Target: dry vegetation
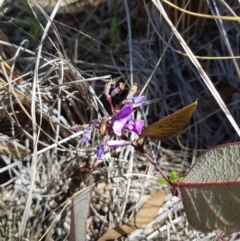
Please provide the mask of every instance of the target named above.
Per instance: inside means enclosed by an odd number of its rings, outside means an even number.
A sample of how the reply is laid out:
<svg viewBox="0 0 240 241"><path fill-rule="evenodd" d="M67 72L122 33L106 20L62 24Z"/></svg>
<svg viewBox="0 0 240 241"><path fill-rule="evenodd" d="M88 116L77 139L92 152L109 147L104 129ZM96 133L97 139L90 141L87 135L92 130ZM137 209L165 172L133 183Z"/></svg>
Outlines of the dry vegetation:
<svg viewBox="0 0 240 241"><path fill-rule="evenodd" d="M86 124L107 112L107 105L102 95L104 84L112 78L114 82L125 81L128 87L134 82L138 83L138 94L142 91L147 100L153 100L153 104L141 108L137 113L151 123L198 99L199 106L188 126L179 137L180 145L176 139L165 142L150 140L146 145L148 152L167 173L174 169L183 177L202 150L219 144L237 141L239 137L203 80L199 70L193 65L191 57L185 53L178 38L174 36L172 30L153 3L163 4L169 16L217 90L236 122L240 124L239 97L239 82L240 78L239 59L239 17L240 9L238 1L182 1L180 8L206 15L194 16L178 11L166 1L88 1L79 1L78 6L72 5L51 7L38 5L35 0L6 1L1 9L0 24L0 140L1 189L0 196L0 237L4 237L8 240L15 240L20 235L26 240L69 240L70 226L70 207L66 201L78 190L93 185L90 213L92 220L88 231L87 240L97 240L105 231L126 221L133 216L137 208L149 197L162 187L157 182L159 175L138 153L134 153L130 147L106 151L103 163L94 170L90 169L96 158L95 152L98 143L99 133L95 132L88 146L81 144L81 132L73 134L68 127L77 124ZM144 229L138 229L118 240L219 240L222 234L218 232L203 234L193 230L187 223L181 201L168 194L158 217ZM240 236L234 234L224 240L240 240ZM114 100L116 104L124 97L124 93ZM217 16L232 16L224 20Z"/></svg>

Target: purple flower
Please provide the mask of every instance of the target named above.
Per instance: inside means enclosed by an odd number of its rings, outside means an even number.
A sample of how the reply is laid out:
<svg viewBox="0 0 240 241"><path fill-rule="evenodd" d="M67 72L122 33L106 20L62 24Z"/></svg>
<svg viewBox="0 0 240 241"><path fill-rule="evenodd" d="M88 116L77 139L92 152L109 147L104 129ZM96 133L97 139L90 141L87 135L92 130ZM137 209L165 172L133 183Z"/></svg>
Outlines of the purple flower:
<svg viewBox="0 0 240 241"><path fill-rule="evenodd" d="M125 104L123 105L128 104L141 104L143 102L144 96L136 96L138 97L133 97L129 99L127 99L123 101L122 100L122 104Z"/></svg>
<svg viewBox="0 0 240 241"><path fill-rule="evenodd" d="M144 121L142 119L139 119L135 120L135 121L133 125L133 131L137 133L138 135L141 134L143 126L144 126Z"/></svg>
<svg viewBox="0 0 240 241"><path fill-rule="evenodd" d="M122 122L118 120L114 122L113 126L113 130L116 135L121 136L123 127L124 127L125 123Z"/></svg>
<svg viewBox="0 0 240 241"><path fill-rule="evenodd" d="M138 97L133 97L132 100L134 104L141 104L143 102L144 96L136 96Z"/></svg>
<svg viewBox="0 0 240 241"><path fill-rule="evenodd" d="M120 87L117 87L113 89L111 93L111 95L112 97L121 92L121 91Z"/></svg>
<svg viewBox="0 0 240 241"><path fill-rule="evenodd" d="M132 117L132 113L133 109L132 105L127 104L123 106L121 110L117 113L113 119L115 120L113 126L113 131L114 131L116 135L121 136L122 132L122 130L124 126Z"/></svg>
<svg viewBox="0 0 240 241"><path fill-rule="evenodd" d="M104 150L103 146L99 146L97 149L97 160L101 160L103 156L104 152Z"/></svg>
<svg viewBox="0 0 240 241"><path fill-rule="evenodd" d="M130 145L131 143L131 141L121 140L110 140L106 142L106 145L110 147L114 147L123 146Z"/></svg>
<svg viewBox="0 0 240 241"><path fill-rule="evenodd" d="M89 140L91 136L91 133L92 129L88 128L86 129L85 130L82 140L83 143L87 143Z"/></svg>
<svg viewBox="0 0 240 241"><path fill-rule="evenodd" d="M115 116L115 118L114 116L115 120L120 120L125 118L129 118L127 117L131 116L133 109L132 105L128 104L127 104L123 106L120 110Z"/></svg>
<svg viewBox="0 0 240 241"><path fill-rule="evenodd" d="M124 129L131 131L132 131L138 134L138 135L141 134L143 126L144 126L144 121L141 119L137 119L139 120L134 120L136 121L132 124L126 124L124 125Z"/></svg>

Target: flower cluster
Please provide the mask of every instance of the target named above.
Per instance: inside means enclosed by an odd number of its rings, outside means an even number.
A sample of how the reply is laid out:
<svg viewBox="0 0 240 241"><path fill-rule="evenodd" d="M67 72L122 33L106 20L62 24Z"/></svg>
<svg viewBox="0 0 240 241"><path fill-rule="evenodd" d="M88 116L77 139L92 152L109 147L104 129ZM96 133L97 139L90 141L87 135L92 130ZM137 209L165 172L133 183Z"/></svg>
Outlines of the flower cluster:
<svg viewBox="0 0 240 241"><path fill-rule="evenodd" d="M112 81L106 83L104 90L104 94L106 98L110 105L113 114L110 116L105 116L100 119L92 120L90 124L84 129L84 134L82 140L83 143L86 143L90 140L93 129L98 129L101 136L99 147L97 149L97 160L101 160L103 156L105 146L114 147L123 146L131 144L131 142L125 134L125 131L135 132L137 135L141 134L142 129L144 125L144 121L141 119L133 120L134 105L143 103L144 96L139 96L135 97L137 89L137 85L135 82L132 87L131 87L125 100L122 101L118 107L113 107L112 101L112 97L118 94L124 90L125 84L121 83L115 88L110 92ZM73 131L78 131L80 127L76 126L69 128Z"/></svg>

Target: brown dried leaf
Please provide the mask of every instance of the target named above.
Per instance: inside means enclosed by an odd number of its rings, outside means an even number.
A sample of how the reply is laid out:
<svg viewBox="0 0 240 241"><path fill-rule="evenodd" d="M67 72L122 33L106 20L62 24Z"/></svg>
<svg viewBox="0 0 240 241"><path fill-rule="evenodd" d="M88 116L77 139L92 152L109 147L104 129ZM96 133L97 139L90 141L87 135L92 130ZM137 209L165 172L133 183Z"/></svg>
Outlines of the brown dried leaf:
<svg viewBox="0 0 240 241"><path fill-rule="evenodd" d="M136 214L127 224L121 225L109 230L101 236L98 240L99 241L103 241L107 240L116 239L126 234L128 234L132 232L136 229L141 228L145 225L154 220L157 215L160 208L163 205L165 197L165 191L161 190L155 194L148 200L143 204Z"/></svg>

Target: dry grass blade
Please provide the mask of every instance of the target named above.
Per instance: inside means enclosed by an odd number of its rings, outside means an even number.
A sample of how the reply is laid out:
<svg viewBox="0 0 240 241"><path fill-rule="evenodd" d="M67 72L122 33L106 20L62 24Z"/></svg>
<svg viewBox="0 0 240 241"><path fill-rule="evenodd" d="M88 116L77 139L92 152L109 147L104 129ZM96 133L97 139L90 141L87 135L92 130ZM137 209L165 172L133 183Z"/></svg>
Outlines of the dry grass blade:
<svg viewBox="0 0 240 241"><path fill-rule="evenodd" d="M229 111L227 107L208 76L201 66L199 62L194 55L191 50L186 43L177 30L174 26L171 21L168 17L162 5L159 1L152 0L152 1L155 5L166 21L169 25L173 32L188 55L188 56L198 71L203 80L221 108L224 113L229 120L239 137L240 137L240 130L236 122Z"/></svg>
<svg viewBox="0 0 240 241"><path fill-rule="evenodd" d="M222 36L222 38L225 44L230 56L234 57L234 55L233 51L230 44L229 37L228 38L227 33L224 27L224 24L222 20L221 19L217 19L215 20L217 24L217 25ZM217 6L216 0L215 2L214 0L212 4L209 4L211 10L214 16L218 16L220 15L219 10ZM240 70L236 59L234 58L232 60L237 74L238 76L239 79L240 77ZM211 6L212 5L214 6Z"/></svg>
<svg viewBox="0 0 240 241"><path fill-rule="evenodd" d="M240 21L240 17L234 16L236 17L232 16L215 16L204 14L196 13L190 12L192 11L188 11L184 9L183 9L172 3L167 0L164 0L162 1L174 8L180 11L188 14L194 16L207 19L215 19L213 20L218 19L228 21L234 21L238 22Z"/></svg>
<svg viewBox="0 0 240 241"><path fill-rule="evenodd" d="M38 81L38 74L39 62L41 57L42 51L42 44L40 44L38 51L38 55L37 55L35 71L33 83L32 92L31 114L33 130L33 147L34 147L32 156L31 177L31 182L30 186L27 200L22 219L18 235L18 240L20 241L25 230L28 217L29 217L30 209L32 201L32 193L34 188L37 163L38 159L37 151L37 147L40 133L40 130L37 129L36 120L36 113L35 108L36 98L36 94L39 90ZM51 22L54 18L56 14L60 4L61 0L59 0L54 9L51 15L50 20L47 24L42 37L42 43L46 36L49 29L51 25ZM42 120L42 114L40 114L40 120ZM41 106L41 96L39 99Z"/></svg>

